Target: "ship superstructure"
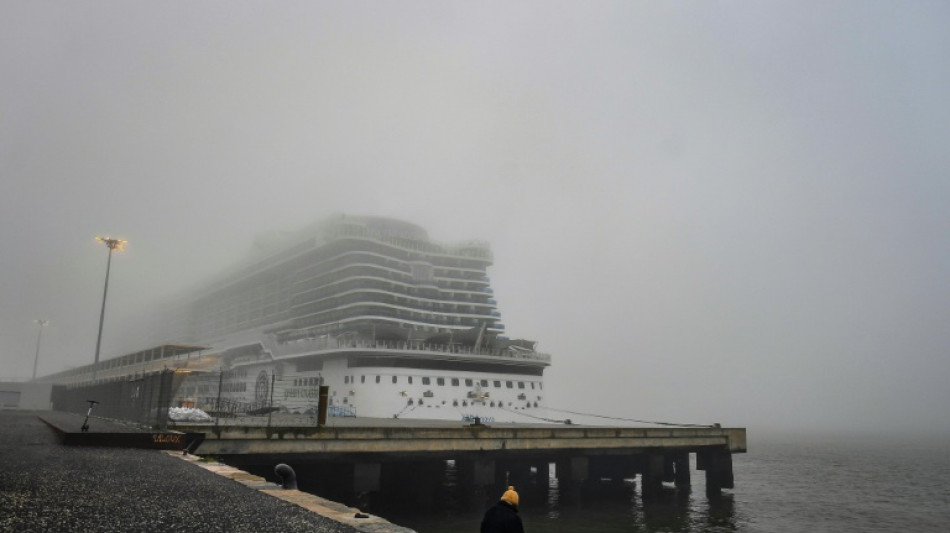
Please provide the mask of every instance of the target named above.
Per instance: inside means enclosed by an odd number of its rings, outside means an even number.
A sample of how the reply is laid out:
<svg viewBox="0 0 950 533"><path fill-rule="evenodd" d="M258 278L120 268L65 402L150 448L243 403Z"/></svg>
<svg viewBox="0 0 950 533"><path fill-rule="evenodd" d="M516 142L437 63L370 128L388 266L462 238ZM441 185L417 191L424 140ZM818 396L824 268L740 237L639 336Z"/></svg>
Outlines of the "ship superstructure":
<svg viewBox="0 0 950 533"><path fill-rule="evenodd" d="M340 215L296 234L268 238L257 245L267 257L217 282L195 301L192 311L193 338L202 339L213 338L272 324L282 342L342 332L385 339L424 339L440 333L452 334L484 326L488 335L502 334L504 330L486 271L493 258L487 243L474 241L448 245L432 242L421 227L406 222L376 217L357 217Z"/></svg>
<svg viewBox="0 0 950 533"><path fill-rule="evenodd" d="M486 271L494 260L488 243L475 241L448 244L432 241L421 226L391 218L337 215L300 231L258 239L252 260L220 278L193 295L174 312L164 335L178 344L202 348L199 361L189 361L188 372L217 373L219 382L181 387L179 401L192 405L219 404L272 407L284 412L311 412L316 409L319 385L329 385L331 413L350 416L501 420L523 420L543 413L543 372L550 364L550 356L538 352L533 341L508 339ZM168 358L149 355L118 358L132 365L170 365ZM77 369L56 375L61 382L76 384L88 380L88 369ZM143 368L106 362L108 379L119 379L124 371L146 372Z"/></svg>
<svg viewBox="0 0 950 533"><path fill-rule="evenodd" d="M235 398L253 389L258 402L268 389L267 378L275 373L285 385L274 402L290 412L313 409L317 385L330 385L330 402L338 412L377 417L405 416L504 419L504 411L534 411L543 405L542 371L550 364L550 356L536 352L534 342L507 339L487 273L493 259L488 243L475 241L447 244L433 242L421 226L389 218L339 215L296 234L262 246L271 248L266 258L223 279L199 296L190 311L194 339L218 347L226 379L255 385L231 386Z"/></svg>

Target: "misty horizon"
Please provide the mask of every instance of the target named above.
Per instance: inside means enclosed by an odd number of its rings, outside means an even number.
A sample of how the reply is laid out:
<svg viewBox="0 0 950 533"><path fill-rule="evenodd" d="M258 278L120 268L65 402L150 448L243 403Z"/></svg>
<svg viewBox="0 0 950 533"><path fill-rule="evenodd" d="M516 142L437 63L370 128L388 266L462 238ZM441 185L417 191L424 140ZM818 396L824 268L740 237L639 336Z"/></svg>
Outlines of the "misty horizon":
<svg viewBox="0 0 950 533"><path fill-rule="evenodd" d="M79 6L16 2L0 3L0 234L6 249L0 260L0 377L29 380L37 341L37 319L44 319L38 376L93 362L108 250L95 237L128 239L127 250L113 255L100 361L148 347L153 306L182 297L245 259L256 239L293 232L335 213L389 217L418 224L436 241L486 240L495 256L488 273L510 336L531 339L554 358L544 380L550 406L627 418L728 425L775 431L910 432L950 433L950 343L949 150L950 38L941 25L950 12L944 3L843 2L749 3L399 3L94 4Z"/></svg>

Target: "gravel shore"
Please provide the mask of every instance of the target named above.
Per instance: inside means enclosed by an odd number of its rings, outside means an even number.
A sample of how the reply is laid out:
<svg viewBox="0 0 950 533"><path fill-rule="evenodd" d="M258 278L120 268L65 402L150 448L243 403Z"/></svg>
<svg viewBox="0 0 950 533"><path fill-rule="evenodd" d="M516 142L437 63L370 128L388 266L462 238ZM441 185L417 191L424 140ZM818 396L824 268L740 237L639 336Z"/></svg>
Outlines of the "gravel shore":
<svg viewBox="0 0 950 533"><path fill-rule="evenodd" d="M0 411L0 532L151 532L160 533L187 532L301 532L354 533L358 530L264 494L155 450L62 446L54 433L34 412Z"/></svg>

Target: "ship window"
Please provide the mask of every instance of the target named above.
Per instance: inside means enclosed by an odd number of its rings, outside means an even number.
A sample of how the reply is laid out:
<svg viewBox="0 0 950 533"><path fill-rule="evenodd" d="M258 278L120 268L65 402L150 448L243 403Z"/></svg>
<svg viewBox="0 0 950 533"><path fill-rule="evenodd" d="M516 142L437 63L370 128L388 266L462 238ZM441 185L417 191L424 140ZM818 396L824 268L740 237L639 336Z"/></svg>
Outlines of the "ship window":
<svg viewBox="0 0 950 533"><path fill-rule="evenodd" d="M535 388L535 383L533 382L531 382L531 389L534 390Z"/></svg>
<svg viewBox="0 0 950 533"><path fill-rule="evenodd" d="M495 380L493 383L493 386L497 388L499 388L501 387L501 383L499 380Z"/></svg>
<svg viewBox="0 0 950 533"><path fill-rule="evenodd" d="M451 381L452 386L459 386L460 384L460 382L458 378L452 378Z"/></svg>
<svg viewBox="0 0 950 533"><path fill-rule="evenodd" d="M365 383L365 377L367 376L363 375L361 377L361 383Z"/></svg>
<svg viewBox="0 0 950 533"><path fill-rule="evenodd" d="M506 381L506 387L510 389L511 388L513 388L513 382L511 381Z"/></svg>
<svg viewBox="0 0 950 533"><path fill-rule="evenodd" d="M344 378L344 382L345 384L349 384L349 376L345 376Z"/></svg>
<svg viewBox="0 0 950 533"><path fill-rule="evenodd" d="M397 383L397 376L394 375L392 378L392 382L393 384Z"/></svg>
<svg viewBox="0 0 950 533"><path fill-rule="evenodd" d="M429 385L430 383L430 378L428 377L423 377L422 380L422 384L425 385Z"/></svg>
<svg viewBox="0 0 950 533"><path fill-rule="evenodd" d="M473 386L473 380L471 379L465 379L465 386L466 386L470 387Z"/></svg>
<svg viewBox="0 0 950 533"><path fill-rule="evenodd" d="M379 384L381 380L381 376L379 375L377 375L376 378L376 383Z"/></svg>
<svg viewBox="0 0 950 533"><path fill-rule="evenodd" d="M480 381L480 385L483 387L487 387L488 385L488 380L483 379L483 380Z"/></svg>
<svg viewBox="0 0 950 533"><path fill-rule="evenodd" d="M523 381L519 381L518 383L518 387L519 389L523 389L525 388L525 384Z"/></svg>
<svg viewBox="0 0 950 533"><path fill-rule="evenodd" d="M411 384L413 383L413 379L412 376L409 376L408 379L408 384L412 385Z"/></svg>
<svg viewBox="0 0 950 533"><path fill-rule="evenodd" d="M440 378L437 378L437 385L442 386L444 386L445 382L444 378Z"/></svg>

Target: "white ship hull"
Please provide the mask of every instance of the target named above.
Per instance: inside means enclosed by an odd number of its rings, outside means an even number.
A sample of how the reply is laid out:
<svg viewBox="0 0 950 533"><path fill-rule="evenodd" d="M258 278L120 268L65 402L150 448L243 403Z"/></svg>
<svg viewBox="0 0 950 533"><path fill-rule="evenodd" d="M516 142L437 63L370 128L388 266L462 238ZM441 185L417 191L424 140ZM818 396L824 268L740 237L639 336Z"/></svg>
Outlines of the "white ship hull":
<svg viewBox="0 0 950 533"><path fill-rule="evenodd" d="M308 347L305 342L282 348L273 347L276 354L263 350L268 343L262 343L258 354L229 358L226 351L221 360L228 369L221 380L221 399L246 405L256 402L286 413L316 413L321 385L329 386L329 409L331 416L430 419L473 421L477 416L482 422L541 421L545 418L542 370L548 364L545 355L534 353L517 356L501 356L458 349L447 350L425 345L406 346L393 344L359 343L349 346L325 347L321 350L292 350ZM185 386L179 394L188 402L189 387ZM213 400L206 395L204 402L196 398L198 404ZM321 345L315 341L311 347Z"/></svg>

